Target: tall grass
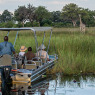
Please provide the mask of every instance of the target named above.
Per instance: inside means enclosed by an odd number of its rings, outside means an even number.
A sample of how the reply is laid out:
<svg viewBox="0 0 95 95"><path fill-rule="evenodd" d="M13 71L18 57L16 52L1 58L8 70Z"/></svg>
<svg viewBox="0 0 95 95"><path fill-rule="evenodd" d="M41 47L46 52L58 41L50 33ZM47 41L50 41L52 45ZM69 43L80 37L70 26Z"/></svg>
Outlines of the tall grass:
<svg viewBox="0 0 95 95"><path fill-rule="evenodd" d="M89 28L89 32L88 30L85 34L82 34L76 31L77 32L72 32L68 31L64 33L63 31L60 35L61 36L57 36L57 39L56 44L57 50L59 57L58 63L56 63L55 68L54 66L53 72L63 72L65 74L78 74L85 73L83 74L90 73L95 73L95 40L94 33L95 35L94 31L92 32L91 30L91 33ZM90 34L92 35L89 35Z"/></svg>
<svg viewBox="0 0 95 95"><path fill-rule="evenodd" d="M59 72L63 72L65 74L78 74L85 73L83 74L90 73L95 73L95 32L95 28L87 28L86 32L87 33L83 34L79 32L79 28L53 28L54 32L52 36L50 45L49 54L52 54L57 53L59 58L57 63L55 63L55 65L52 71L54 73ZM19 34L19 38L17 39L15 47L16 51L16 52L20 52L19 51L21 45L25 45L27 47L32 46L34 54L36 52L36 48L34 36L33 32L27 31L20 31ZM37 34L38 46L40 46L42 42L44 34L43 34L39 32ZM15 39L16 32L11 32L9 35L9 41L13 43ZM48 33L46 33L46 35L44 43L47 48L49 40L50 34L49 36L50 32ZM3 38L7 33L5 32L1 32L2 35L0 35L0 42L4 41L3 40Z"/></svg>

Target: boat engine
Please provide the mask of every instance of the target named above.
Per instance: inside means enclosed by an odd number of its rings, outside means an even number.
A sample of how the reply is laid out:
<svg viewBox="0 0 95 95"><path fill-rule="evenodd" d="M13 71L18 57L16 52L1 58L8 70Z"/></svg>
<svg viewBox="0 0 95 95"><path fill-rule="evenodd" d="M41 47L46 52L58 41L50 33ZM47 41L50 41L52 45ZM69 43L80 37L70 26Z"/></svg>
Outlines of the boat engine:
<svg viewBox="0 0 95 95"><path fill-rule="evenodd" d="M12 83L12 80L10 75L12 67L10 66L3 66L0 68L1 70L1 79L2 83L5 83L3 84L8 83Z"/></svg>

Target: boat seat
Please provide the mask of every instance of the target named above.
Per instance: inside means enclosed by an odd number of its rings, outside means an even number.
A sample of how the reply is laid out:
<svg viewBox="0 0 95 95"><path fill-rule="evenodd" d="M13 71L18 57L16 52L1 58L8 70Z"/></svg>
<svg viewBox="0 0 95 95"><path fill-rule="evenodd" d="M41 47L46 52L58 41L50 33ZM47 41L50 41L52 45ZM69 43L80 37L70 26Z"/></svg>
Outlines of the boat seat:
<svg viewBox="0 0 95 95"><path fill-rule="evenodd" d="M41 66L41 61L35 61L36 65L37 66Z"/></svg>
<svg viewBox="0 0 95 95"><path fill-rule="evenodd" d="M36 64L25 64L25 69L36 69L37 68Z"/></svg>
<svg viewBox="0 0 95 95"><path fill-rule="evenodd" d="M4 66L12 66L12 64L11 55L6 54L1 56L0 57L0 67L1 65Z"/></svg>
<svg viewBox="0 0 95 95"><path fill-rule="evenodd" d="M27 60L26 62L25 60L25 69L36 69L37 67L35 62L31 60ZM27 63L31 61L31 64Z"/></svg>

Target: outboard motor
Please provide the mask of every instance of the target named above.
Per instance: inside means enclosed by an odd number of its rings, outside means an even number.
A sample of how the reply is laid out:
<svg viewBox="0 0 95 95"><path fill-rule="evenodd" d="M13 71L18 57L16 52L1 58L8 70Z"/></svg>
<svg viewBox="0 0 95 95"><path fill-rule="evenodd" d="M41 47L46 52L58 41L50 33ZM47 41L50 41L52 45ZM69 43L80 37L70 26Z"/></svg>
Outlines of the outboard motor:
<svg viewBox="0 0 95 95"><path fill-rule="evenodd" d="M10 94L11 90L12 84L7 83L3 82L1 85L1 89L2 95L11 95L11 92Z"/></svg>
<svg viewBox="0 0 95 95"><path fill-rule="evenodd" d="M0 57L0 65L1 77L2 84L3 82L4 84L7 83L12 83L12 80L10 75L12 67L12 65L11 61L12 63L11 56L6 54L7 55L2 55L4 56Z"/></svg>
<svg viewBox="0 0 95 95"><path fill-rule="evenodd" d="M1 69L1 79L2 83L12 83L12 80L10 76L11 71L12 67L10 66L2 66Z"/></svg>

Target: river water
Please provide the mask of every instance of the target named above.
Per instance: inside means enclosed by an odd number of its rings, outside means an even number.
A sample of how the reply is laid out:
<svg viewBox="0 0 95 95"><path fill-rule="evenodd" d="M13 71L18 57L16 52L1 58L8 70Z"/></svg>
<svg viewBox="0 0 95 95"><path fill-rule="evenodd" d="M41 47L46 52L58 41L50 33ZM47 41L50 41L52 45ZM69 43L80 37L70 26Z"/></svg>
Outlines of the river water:
<svg viewBox="0 0 95 95"><path fill-rule="evenodd" d="M88 76L89 75L81 76L64 76L60 74L57 74L57 76L51 76L48 78L40 81L33 84L27 83L29 84L14 84L10 86L9 85L9 84L2 88L1 89L1 93L0 95L2 95L3 92L3 95L95 95L95 76L90 75Z"/></svg>

